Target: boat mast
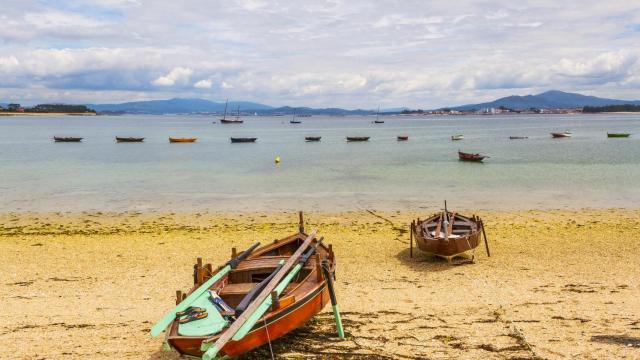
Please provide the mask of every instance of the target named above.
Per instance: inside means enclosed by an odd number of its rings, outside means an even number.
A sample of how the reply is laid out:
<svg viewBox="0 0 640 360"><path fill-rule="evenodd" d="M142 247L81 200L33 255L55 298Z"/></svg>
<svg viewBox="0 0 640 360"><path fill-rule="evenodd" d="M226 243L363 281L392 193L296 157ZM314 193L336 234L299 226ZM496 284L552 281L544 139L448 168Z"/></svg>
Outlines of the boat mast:
<svg viewBox="0 0 640 360"><path fill-rule="evenodd" d="M223 119L224 120L226 120L227 107L228 103L228 99L226 99L224 112Z"/></svg>
<svg viewBox="0 0 640 360"><path fill-rule="evenodd" d="M380 107L379 105L377 110L376 117L376 122L379 121L379 113Z"/></svg>
<svg viewBox="0 0 640 360"><path fill-rule="evenodd" d="M444 235L445 241L448 241L448 235L449 237L448 231L449 223L448 218L448 214L446 200L445 201L445 207L443 221Z"/></svg>
<svg viewBox="0 0 640 360"><path fill-rule="evenodd" d="M239 107L238 105L237 112L236 121L240 120L239 119L240 112L239 111Z"/></svg>

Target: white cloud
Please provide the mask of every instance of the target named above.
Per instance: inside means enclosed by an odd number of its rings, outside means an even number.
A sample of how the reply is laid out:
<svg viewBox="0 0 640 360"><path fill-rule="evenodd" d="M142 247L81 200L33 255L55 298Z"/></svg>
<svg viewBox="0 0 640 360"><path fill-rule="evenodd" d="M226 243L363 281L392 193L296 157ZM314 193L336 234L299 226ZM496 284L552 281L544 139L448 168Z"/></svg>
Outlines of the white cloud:
<svg viewBox="0 0 640 360"><path fill-rule="evenodd" d="M197 81L194 85L195 88L205 89L209 89L211 88L213 84L212 80L208 79L204 79Z"/></svg>
<svg viewBox="0 0 640 360"><path fill-rule="evenodd" d="M189 68L179 66L173 68L169 73L156 79L151 82L153 85L162 86L172 86L178 84L183 84L187 82L193 73L193 70Z"/></svg>
<svg viewBox="0 0 640 360"><path fill-rule="evenodd" d="M558 75L575 78L598 79L609 81L614 80L621 80L629 76L634 65L638 64L639 52L635 51L621 50L622 51L604 53L592 59L584 60L575 60L563 59L553 68Z"/></svg>
<svg viewBox="0 0 640 360"><path fill-rule="evenodd" d="M77 31L82 28L94 28L104 26L109 23L89 17L77 14L58 11L44 11L46 12L28 13L24 14L24 22L29 26L39 29L51 30L61 28L73 28Z"/></svg>
<svg viewBox="0 0 640 360"><path fill-rule="evenodd" d="M640 14L633 2L621 0L602 1L588 0L559 3L524 0L517 3L493 0L480 3L469 0L460 0L454 8L449 2L413 2L350 0L321 1L301 0L292 5L256 0L239 0L212 11L205 11L202 0L175 2L131 0L71 0L63 7L46 2L4 0L0 23L0 89L11 89L10 93L48 100L93 97L105 101L126 98L156 98L193 95L221 99L232 97L275 104L357 107L375 107L378 103L419 107L441 106L517 93L529 93L553 88L615 97L616 93L627 96L640 88L640 55L636 49L639 37Z"/></svg>
<svg viewBox="0 0 640 360"><path fill-rule="evenodd" d="M0 57L0 73L4 72L5 73L10 73L14 71L18 68L20 64L18 60L15 56L8 56L6 57Z"/></svg>
<svg viewBox="0 0 640 360"><path fill-rule="evenodd" d="M390 15L386 15L381 18L372 25L377 28L382 28L394 26L411 25L420 25L439 24L444 22L443 18L435 16L425 17L420 17L406 16L398 14L394 14Z"/></svg>

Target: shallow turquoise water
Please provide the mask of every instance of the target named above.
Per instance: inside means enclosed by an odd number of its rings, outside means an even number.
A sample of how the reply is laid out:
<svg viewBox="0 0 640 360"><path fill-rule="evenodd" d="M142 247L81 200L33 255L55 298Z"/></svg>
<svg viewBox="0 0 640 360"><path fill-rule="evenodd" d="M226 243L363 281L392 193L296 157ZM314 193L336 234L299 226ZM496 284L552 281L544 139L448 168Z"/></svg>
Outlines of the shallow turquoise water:
<svg viewBox="0 0 640 360"><path fill-rule="evenodd" d="M373 117L320 117L302 118L303 124L291 125L286 117L246 117L243 125L211 124L212 118L201 116L135 116L69 117L0 117L0 211L157 210L333 210L430 208L439 206L444 199L457 208L501 209L531 208L637 207L640 197L640 115L568 115L429 117L385 117L385 124L372 124ZM457 160L457 149L490 155L484 164L464 163ZM145 143L115 144L115 135L146 136ZM73 135L85 137L82 143L53 143L52 135ZM168 144L167 136L198 136L198 142L191 144ZM230 144L229 136L259 137L256 144ZM574 132L572 139L551 139L549 132L566 130ZM607 139L606 131L635 133L629 139ZM346 143L345 135L373 137L366 143ZM304 143L304 136L323 136L320 143ZM464 141L452 142L448 137L460 133L465 135ZM410 135L409 142L396 142L396 135ZM528 140L509 140L510 135L530 136ZM283 159L280 165L273 164L277 154Z"/></svg>

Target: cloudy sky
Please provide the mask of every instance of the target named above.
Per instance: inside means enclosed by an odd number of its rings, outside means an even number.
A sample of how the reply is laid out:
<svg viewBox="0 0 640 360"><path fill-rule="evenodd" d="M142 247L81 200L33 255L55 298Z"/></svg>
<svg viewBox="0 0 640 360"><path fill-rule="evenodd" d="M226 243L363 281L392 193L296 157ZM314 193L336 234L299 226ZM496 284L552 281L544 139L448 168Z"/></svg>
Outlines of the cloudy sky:
<svg viewBox="0 0 640 360"><path fill-rule="evenodd" d="M336 106L350 108L366 108L403 106L427 108L483 101L511 94L523 95L555 89L608 97L640 99L640 2L631 0L517 1L415 1L321 0L269 1L255 0L217 1L109 0L97 1L69 0L3 0L0 15L0 102L17 101L27 105L40 102L99 103L182 97L198 97L213 100L248 100L274 105Z"/></svg>

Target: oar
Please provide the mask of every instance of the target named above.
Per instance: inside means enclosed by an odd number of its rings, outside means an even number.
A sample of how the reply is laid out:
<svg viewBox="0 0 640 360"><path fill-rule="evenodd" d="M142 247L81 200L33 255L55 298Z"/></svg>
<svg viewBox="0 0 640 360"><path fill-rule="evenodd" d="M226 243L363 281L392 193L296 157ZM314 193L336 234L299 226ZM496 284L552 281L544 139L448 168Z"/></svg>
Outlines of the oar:
<svg viewBox="0 0 640 360"><path fill-rule="evenodd" d="M233 337L232 340L237 341L241 340L245 336L252 330L254 326L272 306L273 302L273 297L268 297L243 325ZM297 275L307 261L315 252L317 247L324 238L320 238L316 244L312 245L303 256L301 256L297 264L274 290L279 297L285 289Z"/></svg>
<svg viewBox="0 0 640 360"><path fill-rule="evenodd" d="M214 284L222 278L232 269L236 268L240 261L244 260L248 255L252 253L255 248L260 245L259 241L236 257L227 262L224 267L217 272L213 277L204 283L174 308L168 312L165 316L152 327L151 332L151 336L156 336L166 329L176 317L176 313L184 310L191 305L194 301Z"/></svg>
<svg viewBox="0 0 640 360"><path fill-rule="evenodd" d="M315 230L309 234L305 240L291 257L287 261L276 275L241 315L231 325L227 330L223 332L213 345L210 344L215 340L214 336L204 339L201 345L201 350L206 351L201 358L209 360L214 359L217 354L234 336L240 329L258 309L263 302L272 292L307 249L315 237L317 231Z"/></svg>
<svg viewBox="0 0 640 360"><path fill-rule="evenodd" d="M328 264L329 264L327 260L323 260L322 268L328 288L337 329L338 333L340 339L345 339L343 327L336 297L333 285L333 279L332 275L329 270Z"/></svg>
<svg viewBox="0 0 640 360"><path fill-rule="evenodd" d="M483 221L481 220L480 219L480 224L482 228L482 232L484 239L486 250L488 257L492 256L490 254L489 248L488 241L485 230Z"/></svg>

